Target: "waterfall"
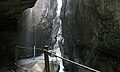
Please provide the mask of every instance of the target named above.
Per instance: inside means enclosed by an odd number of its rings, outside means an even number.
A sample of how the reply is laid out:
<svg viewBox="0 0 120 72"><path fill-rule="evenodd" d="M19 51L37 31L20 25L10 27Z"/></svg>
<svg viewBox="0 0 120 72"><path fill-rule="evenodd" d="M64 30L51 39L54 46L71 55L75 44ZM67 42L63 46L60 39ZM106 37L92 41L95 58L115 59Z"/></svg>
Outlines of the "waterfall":
<svg viewBox="0 0 120 72"><path fill-rule="evenodd" d="M62 43L64 40L62 36L62 28L61 24L62 22L59 17L60 15L62 4L62 0L57 0L58 5L57 8L57 14L54 20L53 21L53 32L52 37L54 42L56 39L56 42L54 46L54 51L57 53L55 54L61 57L62 55L61 56L60 45L61 47ZM63 70L64 68L62 63L62 59L57 58L58 60L59 62L60 60L60 68L59 72L65 72Z"/></svg>
<svg viewBox="0 0 120 72"><path fill-rule="evenodd" d="M33 9L31 8L29 8L23 12L21 20L21 24L19 36L19 44L17 45L22 46L30 48L33 47L33 41L34 43L33 38L33 22L32 24L33 20L32 22L33 18ZM20 57L21 58L23 58L32 56L32 50L28 50L30 51L23 49L25 50L21 50Z"/></svg>
<svg viewBox="0 0 120 72"><path fill-rule="evenodd" d="M22 14L21 19L21 26L20 28L21 32L19 36L20 37L19 39L20 43L19 41L19 46L22 46L30 48L34 48L34 49L37 47L42 47L42 44L43 46L45 42L49 42L45 40L48 40L44 38L48 38L51 36L47 33L50 32L50 29L48 32L48 28L47 30L43 30L51 25L48 24L47 15L48 17L48 7L49 9L48 4L48 0L37 0L34 6L34 7L26 9ZM20 56L22 56L26 57L26 55L31 57L32 56L36 57L35 56L36 53L36 56L42 53L38 52L37 50L35 54L35 49L33 52L32 50L28 50L30 51L24 49L23 51L22 51ZM33 54L34 51L34 55Z"/></svg>
<svg viewBox="0 0 120 72"><path fill-rule="evenodd" d="M26 30L27 38L25 39L27 39L26 43L27 41L26 46L29 47L30 47L33 42L32 38L31 40L32 36L32 31L31 31L33 26L31 25L33 25L32 22L32 8L30 8L27 10L28 12L26 23L26 27L27 31Z"/></svg>

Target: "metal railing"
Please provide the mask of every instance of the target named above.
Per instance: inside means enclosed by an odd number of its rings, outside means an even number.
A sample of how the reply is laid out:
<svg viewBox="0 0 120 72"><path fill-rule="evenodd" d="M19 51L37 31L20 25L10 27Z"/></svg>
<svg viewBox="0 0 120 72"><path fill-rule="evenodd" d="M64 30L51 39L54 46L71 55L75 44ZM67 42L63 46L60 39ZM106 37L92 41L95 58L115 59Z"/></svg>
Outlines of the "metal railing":
<svg viewBox="0 0 120 72"><path fill-rule="evenodd" d="M55 54L48 51L48 47L46 45L43 49L37 48L35 48L35 50L39 50L43 52L44 53L45 67L46 72L50 72L49 65L49 55L52 55L61 59L68 62L78 66L84 68L93 72L100 72L100 71L92 68L84 65L82 64L80 64L71 60L58 56ZM28 48L19 46L15 46L15 47L25 49L33 49L34 51L34 48Z"/></svg>

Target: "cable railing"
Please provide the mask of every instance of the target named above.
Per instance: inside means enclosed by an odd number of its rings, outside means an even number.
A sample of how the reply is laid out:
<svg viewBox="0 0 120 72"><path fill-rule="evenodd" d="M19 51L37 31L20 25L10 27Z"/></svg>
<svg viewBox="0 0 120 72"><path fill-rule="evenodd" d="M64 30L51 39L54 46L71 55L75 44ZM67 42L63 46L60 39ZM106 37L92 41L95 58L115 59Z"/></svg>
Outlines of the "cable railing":
<svg viewBox="0 0 120 72"><path fill-rule="evenodd" d="M58 56L55 54L48 51L48 47L46 46L43 48L42 49L38 48L30 48L18 46L14 46L17 48L26 49L30 49L35 50L33 49L38 50L39 50L43 52L44 54L45 66L45 70L46 72L50 72L49 67L49 55L52 55L63 60L73 64L75 65L83 68L93 72L100 72L100 71L87 66L83 65L84 64L80 64L78 63L63 57Z"/></svg>

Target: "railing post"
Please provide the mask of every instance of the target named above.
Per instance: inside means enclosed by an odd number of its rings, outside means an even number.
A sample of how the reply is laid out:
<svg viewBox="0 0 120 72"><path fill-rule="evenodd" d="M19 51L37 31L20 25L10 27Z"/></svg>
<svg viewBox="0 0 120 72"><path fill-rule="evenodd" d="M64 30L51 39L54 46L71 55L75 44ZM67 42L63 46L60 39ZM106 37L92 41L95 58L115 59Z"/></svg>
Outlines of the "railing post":
<svg viewBox="0 0 120 72"><path fill-rule="evenodd" d="M50 72L49 67L49 61L48 52L44 51L44 55L45 63L45 72ZM48 46L44 46L44 49L48 51Z"/></svg>
<svg viewBox="0 0 120 72"><path fill-rule="evenodd" d="M36 47L34 46L33 58L33 60L35 60L35 56L36 52L35 54L36 49L35 51Z"/></svg>

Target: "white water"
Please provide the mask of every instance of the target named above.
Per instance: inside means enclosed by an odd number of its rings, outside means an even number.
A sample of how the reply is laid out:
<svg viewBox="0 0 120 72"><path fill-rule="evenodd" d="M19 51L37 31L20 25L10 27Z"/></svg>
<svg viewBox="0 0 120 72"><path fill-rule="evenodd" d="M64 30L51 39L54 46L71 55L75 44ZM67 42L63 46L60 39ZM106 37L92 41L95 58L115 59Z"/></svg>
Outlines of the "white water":
<svg viewBox="0 0 120 72"><path fill-rule="evenodd" d="M56 55L62 57L59 45L58 41L61 41L62 37L63 39L62 34L62 30L61 23L63 22L59 19L57 19L61 21L58 22L60 23L59 28L57 34L57 41L55 45L54 46L54 50L56 53ZM62 4L62 0L57 0L58 5L57 8L57 13L56 17L59 17L60 15ZM62 59L58 58L57 59L60 63L60 68L59 72L64 72L64 69L63 71L64 67L63 64Z"/></svg>
<svg viewBox="0 0 120 72"><path fill-rule="evenodd" d="M62 38L63 40L62 33L61 20L60 21L60 25L57 35L57 41L55 45L54 46L54 50L56 53L56 55L62 57L62 56L59 45L58 41L61 41ZM60 68L59 72L64 72L64 69L63 71L64 67L63 64L62 59L58 58L57 59L60 63Z"/></svg>
<svg viewBox="0 0 120 72"><path fill-rule="evenodd" d="M58 5L57 10L57 16L61 16L60 15L62 4L62 0L57 0Z"/></svg>

